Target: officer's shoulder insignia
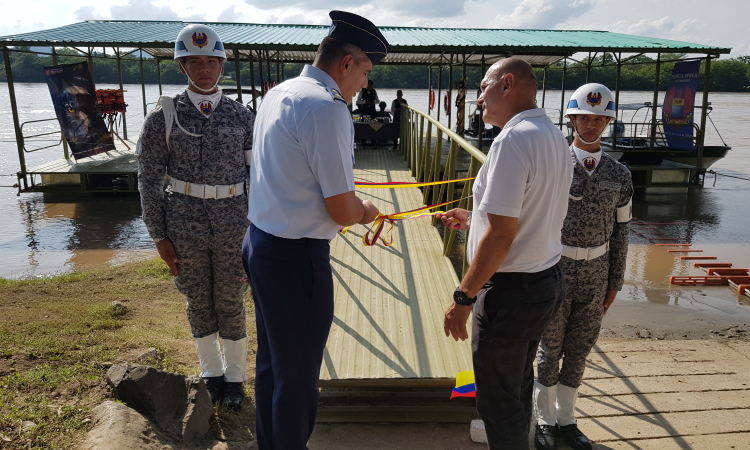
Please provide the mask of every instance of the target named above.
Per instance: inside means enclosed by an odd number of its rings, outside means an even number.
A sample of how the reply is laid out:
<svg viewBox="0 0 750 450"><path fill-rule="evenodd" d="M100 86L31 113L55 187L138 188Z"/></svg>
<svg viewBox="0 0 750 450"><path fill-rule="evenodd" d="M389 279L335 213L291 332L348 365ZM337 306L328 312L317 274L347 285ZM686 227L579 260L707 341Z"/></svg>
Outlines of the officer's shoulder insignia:
<svg viewBox="0 0 750 450"><path fill-rule="evenodd" d="M329 91L334 101L338 100L339 101L344 102L346 105L346 101L342 94L336 89L334 89L330 88Z"/></svg>

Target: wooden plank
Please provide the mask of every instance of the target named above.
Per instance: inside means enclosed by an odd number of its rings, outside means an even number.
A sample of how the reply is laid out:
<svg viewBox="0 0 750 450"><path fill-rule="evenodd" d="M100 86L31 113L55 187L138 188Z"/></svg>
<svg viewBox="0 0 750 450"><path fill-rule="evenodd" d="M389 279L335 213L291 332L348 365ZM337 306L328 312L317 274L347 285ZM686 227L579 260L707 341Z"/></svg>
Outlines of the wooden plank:
<svg viewBox="0 0 750 450"><path fill-rule="evenodd" d="M130 149L125 148L118 140L116 150L96 155L76 161L72 158L68 159L60 159L48 162L28 169L27 173L38 174L79 173L111 173L116 174L137 173L137 159L135 155L136 144L131 141L127 141Z"/></svg>
<svg viewBox="0 0 750 450"><path fill-rule="evenodd" d="M450 261L442 255L442 244L439 234L428 217L397 223L393 230L394 247L384 247L380 241L373 247L366 247L360 238L368 229L356 225L345 235L338 235L331 243L331 259L334 276L334 290L335 302L334 319L321 371L321 387L354 385L371 386L451 386L457 372L472 369L470 341L457 342L445 337L443 330L443 314L458 280ZM355 180L375 182L392 181L413 181L401 154L391 149L355 150ZM422 206L420 190L413 188L398 189L362 189L357 196L370 200L384 213L403 211Z"/></svg>

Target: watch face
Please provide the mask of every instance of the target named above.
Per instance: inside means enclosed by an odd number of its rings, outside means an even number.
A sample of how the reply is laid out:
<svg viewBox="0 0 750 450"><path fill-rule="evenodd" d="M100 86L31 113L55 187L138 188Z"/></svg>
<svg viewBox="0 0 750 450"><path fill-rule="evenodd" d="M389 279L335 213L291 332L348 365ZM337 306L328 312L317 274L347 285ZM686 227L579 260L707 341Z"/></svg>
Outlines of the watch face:
<svg viewBox="0 0 750 450"><path fill-rule="evenodd" d="M471 304L471 302L467 295L462 291L458 289L454 292L454 293L453 297L455 302L458 304L462 305L467 306Z"/></svg>

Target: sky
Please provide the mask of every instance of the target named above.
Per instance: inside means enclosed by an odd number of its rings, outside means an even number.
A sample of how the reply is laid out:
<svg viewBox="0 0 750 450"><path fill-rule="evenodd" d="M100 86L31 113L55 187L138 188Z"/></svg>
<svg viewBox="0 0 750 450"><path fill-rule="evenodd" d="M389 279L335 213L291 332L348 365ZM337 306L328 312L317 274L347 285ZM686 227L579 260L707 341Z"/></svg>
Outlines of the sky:
<svg viewBox="0 0 750 450"><path fill-rule="evenodd" d="M746 18L750 15L750 3L746 0L446 0L154 0L41 0L19 1L0 0L0 10L6 18L0 36L51 28L91 19L209 21L228 22L307 24L329 24L328 11L335 9L350 11L365 16L379 26L397 26L603 30L645 36L673 39L701 44L733 48L729 57L750 55L750 26Z"/></svg>

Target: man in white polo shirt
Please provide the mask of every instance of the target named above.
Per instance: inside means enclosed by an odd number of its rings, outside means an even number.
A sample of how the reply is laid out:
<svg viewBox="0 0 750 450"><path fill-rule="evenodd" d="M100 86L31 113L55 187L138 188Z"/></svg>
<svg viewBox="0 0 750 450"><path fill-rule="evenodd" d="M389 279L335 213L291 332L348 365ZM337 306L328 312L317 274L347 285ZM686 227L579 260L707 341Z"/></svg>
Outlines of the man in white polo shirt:
<svg viewBox="0 0 750 450"><path fill-rule="evenodd" d="M444 326L446 334L462 340L468 339L466 323L473 306L472 333L472 349L478 411L484 422L490 449L528 449L534 379L533 362L542 332L565 298L565 281L559 263L562 251L561 231L566 214L573 169L566 139L536 103L537 82L530 65L523 60L510 58L495 63L488 71L481 83L482 94L477 103L484 108L484 122L504 129L496 138L474 184L474 212L455 208L440 217L445 225L455 229L471 228L467 248L470 267L445 314Z"/></svg>

